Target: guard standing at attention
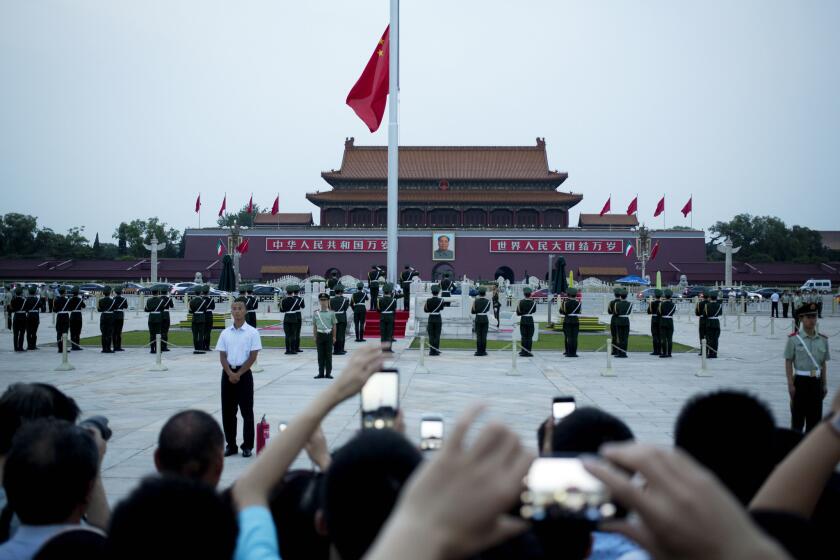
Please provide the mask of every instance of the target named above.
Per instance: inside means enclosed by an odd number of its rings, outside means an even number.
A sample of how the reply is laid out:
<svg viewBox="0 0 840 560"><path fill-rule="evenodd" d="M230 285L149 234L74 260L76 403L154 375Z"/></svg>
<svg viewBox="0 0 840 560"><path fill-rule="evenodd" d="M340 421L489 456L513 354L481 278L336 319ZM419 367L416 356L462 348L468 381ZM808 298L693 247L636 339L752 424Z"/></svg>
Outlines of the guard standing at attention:
<svg viewBox="0 0 840 560"><path fill-rule="evenodd" d="M103 297L98 300L97 305L97 310L100 314L100 333L102 353L113 353L113 313L114 299L110 297L111 290L110 286L103 287Z"/></svg>
<svg viewBox="0 0 840 560"><path fill-rule="evenodd" d="M706 326L707 358L717 358L719 339L721 330L720 323L720 319L723 309L721 304L718 300L718 291L711 291L708 295L709 299L704 307L704 315L707 321Z"/></svg>
<svg viewBox="0 0 840 560"><path fill-rule="evenodd" d="M122 332L124 324L124 310L128 309L127 299L122 296L123 288L119 286L115 288L115 294L113 308L113 349L115 352L124 351L122 347Z"/></svg>
<svg viewBox="0 0 840 560"><path fill-rule="evenodd" d="M202 289L203 299L206 300L205 306L204 339L203 337L205 351L210 351L213 326L213 319L215 306L215 302L210 294L210 288L209 284L205 284Z"/></svg>
<svg viewBox="0 0 840 560"><path fill-rule="evenodd" d="M413 277L419 276L419 272L409 265L405 265L405 269L400 276L400 283L403 295L403 309L408 312L410 308L410 291Z"/></svg>
<svg viewBox="0 0 840 560"><path fill-rule="evenodd" d="M21 352L25 350L23 345L26 333L26 312L24 308L25 300L23 296L23 290L21 286L15 288L14 295L9 304L9 310L12 316L13 348L15 352Z"/></svg>
<svg viewBox="0 0 840 560"><path fill-rule="evenodd" d="M148 317L147 322L149 334L150 353L156 353L156 336L161 333L162 322L161 311L164 302L160 296L160 290L154 290L151 297L146 302L144 311L148 313Z"/></svg>
<svg viewBox="0 0 840 560"><path fill-rule="evenodd" d="M299 320L294 326L295 330L294 345L293 351L300 354L302 351L300 346L301 338L302 320ZM295 307L298 311L298 315L300 318L301 312L305 307L305 303L304 298L300 296L300 285L296 284L294 286L294 296L296 300Z"/></svg>
<svg viewBox="0 0 840 560"><path fill-rule="evenodd" d="M659 317L660 331L660 358L668 358L672 357L673 336L674 330L673 316L676 310L676 305L672 300L673 292L669 289L665 289L664 294L665 300L660 302L658 306L657 313Z"/></svg>
<svg viewBox="0 0 840 560"><path fill-rule="evenodd" d="M781 296L782 307L783 313L783 318L788 318L788 314L791 302L791 296L789 290L784 290Z"/></svg>
<svg viewBox="0 0 840 560"><path fill-rule="evenodd" d="M566 292L567 297L562 300L560 304L560 313L564 315L563 324L563 328L565 347L564 355L568 357L578 357L577 353L579 330L579 317L581 313L582 303L577 300L578 288L569 287Z"/></svg>
<svg viewBox="0 0 840 560"><path fill-rule="evenodd" d="M617 286L614 290L614 299L609 302L607 311L610 316L610 333L613 343L611 354L616 357L619 353L617 346L618 346L618 336L616 328L618 316L616 309L616 305L620 300L621 288Z"/></svg>
<svg viewBox="0 0 840 560"><path fill-rule="evenodd" d="M63 335L69 333L69 306L70 298L66 297L66 289L63 285L58 288L59 295L54 299L54 308L56 315L56 325L55 323L59 354L63 351Z"/></svg>
<svg viewBox="0 0 840 560"><path fill-rule="evenodd" d="M475 320L476 344L476 349L475 356L487 356L486 348L487 344L487 338L489 327L489 314L492 308L492 304L491 300L485 297L487 289L483 286L479 286L477 290L478 294L473 303L471 313L476 315Z"/></svg>
<svg viewBox="0 0 840 560"><path fill-rule="evenodd" d="M439 285L433 284L431 288L432 297L426 299L424 310L428 314L427 333L430 347L429 356L435 356L440 355L440 340L442 328L442 321L441 312L443 308L451 305L439 297L441 289Z"/></svg>
<svg viewBox="0 0 840 560"><path fill-rule="evenodd" d="M660 324L659 307L663 291L658 288L654 290L654 296L647 306L647 312L651 317L651 334L653 350L649 355L661 355Z"/></svg>
<svg viewBox="0 0 840 560"><path fill-rule="evenodd" d="M393 286L390 282L386 282L383 288L384 296L378 302L378 309L380 313L380 339L383 344L383 352L393 352L392 348L394 329L394 313L396 309L396 299L392 296L393 290ZM387 348L384 348L386 341L388 344Z"/></svg>
<svg viewBox="0 0 840 560"><path fill-rule="evenodd" d="M705 315L705 309L707 302L705 291L701 291L698 295L698 301L695 307L695 315L699 318L698 323L698 331L701 347L700 355L702 353L702 341L706 338L708 321Z"/></svg>
<svg viewBox="0 0 840 560"><path fill-rule="evenodd" d="M632 312L632 302L626 300L628 293L627 288L621 288L619 294L619 299L615 304L614 308L616 319L616 325L615 330L618 341L615 343L619 348L618 352L616 358L628 358L627 353L629 341L629 335L630 327L629 318Z"/></svg>
<svg viewBox="0 0 840 560"><path fill-rule="evenodd" d="M37 294L37 288L33 285L28 288L29 295L26 299L24 305L26 312L26 328L27 350L37 350L37 333L40 323L40 313L46 311L46 299Z"/></svg>
<svg viewBox="0 0 840 560"><path fill-rule="evenodd" d="M69 322L70 339L72 342L71 350L76 351L81 351L80 340L80 336L83 324L82 311L86 306L83 297L79 295L79 289L77 285L72 288L72 296L70 299L69 308L71 312Z"/></svg>
<svg viewBox="0 0 840 560"><path fill-rule="evenodd" d="M295 353L294 348L294 344L295 328L294 323L300 321L300 312L294 310L297 299L293 296L294 285L289 283L286 287L287 294L280 302L280 311L284 313L283 324L285 343L285 354L290 355Z"/></svg>
<svg viewBox="0 0 840 560"><path fill-rule="evenodd" d="M331 372L332 368L332 349L336 339L336 319L333 311L329 310L330 300L330 296L326 293L322 293L318 296L320 308L313 313L313 335L315 339L318 362L318 375L314 377L315 379L324 378L332 378Z"/></svg>
<svg viewBox="0 0 840 560"><path fill-rule="evenodd" d="M193 354L205 354L205 348L204 338L205 328L205 309L207 302L201 295L195 295L189 299L189 310L192 315L191 327L193 340L194 349ZM196 289L196 294L200 294L204 288Z"/></svg>
<svg viewBox="0 0 840 560"><path fill-rule="evenodd" d="M169 351L167 343L168 341L168 336L171 323L169 309L174 307L173 298L161 290L162 307L161 312L161 328L162 350L164 352Z"/></svg>
<svg viewBox="0 0 840 560"><path fill-rule="evenodd" d="M344 348L346 336L347 318L346 312L349 306L349 302L344 296L344 286L339 282L334 287L335 294L330 301L330 308L334 313L336 321L336 326L333 350L333 355L343 355L347 353Z"/></svg>
<svg viewBox="0 0 840 560"><path fill-rule="evenodd" d="M335 287L339 282L339 280L337 272L333 271L330 276L326 283L328 290L328 295L332 298L335 294Z"/></svg>
<svg viewBox="0 0 840 560"><path fill-rule="evenodd" d="M376 265L371 265L371 270L368 274L368 283L370 291L370 296L371 300L370 307L371 312L377 310L377 303L379 291L379 280L382 276L382 272L380 267Z"/></svg>
<svg viewBox="0 0 840 560"><path fill-rule="evenodd" d="M492 300L493 310L494 316L497 322L497 328L501 327L500 326L500 311L501 305L499 297L498 285L494 284L493 287Z"/></svg>
<svg viewBox="0 0 840 560"><path fill-rule="evenodd" d="M524 298L519 301L516 311L516 313L520 318L520 332L522 348L518 354L523 357L532 357L532 342L535 329L533 318L537 305L535 301L530 299L532 291L529 287L523 289Z"/></svg>
<svg viewBox="0 0 840 560"><path fill-rule="evenodd" d="M791 429L797 432L810 431L822 420L822 402L827 394L827 362L830 358L828 340L826 336L817 332L816 327L818 311L817 302L803 304L797 311L801 321L802 329L791 333L788 338L784 353L786 374L791 404Z"/></svg>
<svg viewBox="0 0 840 560"><path fill-rule="evenodd" d="M249 284L246 287L246 292L247 294L245 303L246 305L246 315L245 319L246 323L256 329L257 327L257 317L256 313L259 305L258 298L253 293L253 286Z"/></svg>
<svg viewBox="0 0 840 560"><path fill-rule="evenodd" d="M367 299L367 295L365 291L363 282L359 281L356 285L357 290L352 294L351 300L353 315L355 338L355 342L360 342L365 341L364 335L366 316L366 307L365 302Z"/></svg>
<svg viewBox="0 0 840 560"><path fill-rule="evenodd" d="M451 297L451 293L453 282L450 277L450 273L446 272L443 278L440 283L442 292L442 297L446 298Z"/></svg>

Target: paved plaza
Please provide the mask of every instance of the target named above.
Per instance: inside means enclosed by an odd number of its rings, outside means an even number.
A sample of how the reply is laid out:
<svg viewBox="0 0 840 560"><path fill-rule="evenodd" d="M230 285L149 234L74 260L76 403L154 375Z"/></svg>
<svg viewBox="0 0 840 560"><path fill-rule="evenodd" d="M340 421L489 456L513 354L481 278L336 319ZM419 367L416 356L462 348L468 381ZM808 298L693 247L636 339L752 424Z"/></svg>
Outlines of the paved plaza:
<svg viewBox="0 0 840 560"><path fill-rule="evenodd" d="M614 378L601 375L606 366L606 353L582 353L579 359L566 359L558 352L537 352L533 359L517 359L518 376L510 376L512 351L492 351L488 357L475 358L471 351L447 351L441 356L424 360L432 373L418 372L419 351L406 350L408 339L395 344L394 364L401 372L401 404L410 438L417 439L420 416L438 412L450 424L469 403L481 400L489 405L488 417L500 419L519 433L528 447L536 448L535 430L548 414L553 395L573 394L581 405L595 405L624 418L641 441L670 444L675 417L688 396L724 386L752 391L770 405L780 426L789 424L789 411L782 355L790 321L778 320L774 338L769 338L769 317L763 315L756 318L756 334L752 335L752 317L744 317L740 333L732 317L721 336L721 358L708 361L708 377L699 377L700 359L695 352L679 354L668 360L636 352L627 360L613 360ZM0 387L17 381L53 383L78 401L85 417L100 413L110 419L114 434L109 444L103 474L110 501L115 502L133 488L140 477L153 472L153 455L159 430L169 415L186 408L206 409L220 421L220 368L217 354L193 355L191 348L176 348L163 356L167 371L149 371L155 360L146 349L131 348L122 353L103 355L94 347L71 353L72 371L54 371L60 360L54 345L54 332L48 318L41 326L39 351L14 354L9 331L0 332ZM292 419L327 381L311 379L317 372L315 349L286 357L281 348L263 350L258 361L265 371L255 374L255 415L266 415L276 437L278 421ZM350 437L360 424L357 398L340 405L327 419L323 427L331 448ZM820 323L820 331L831 336L832 360L829 364L830 395L840 386L840 373L835 368L840 342L840 316L825 317ZM684 316L675 321L675 342L697 345L697 323ZM252 460L237 456L226 459L222 485L230 484ZM637 314L632 320L633 333L649 334L649 317ZM145 318L129 313L126 330L144 328ZM86 315L83 336L98 334L97 324ZM350 355L334 357L334 374L340 374ZM350 339L347 344L350 351L359 344ZM299 458L298 466L308 466L306 458ZM173 314L173 324L181 316Z"/></svg>

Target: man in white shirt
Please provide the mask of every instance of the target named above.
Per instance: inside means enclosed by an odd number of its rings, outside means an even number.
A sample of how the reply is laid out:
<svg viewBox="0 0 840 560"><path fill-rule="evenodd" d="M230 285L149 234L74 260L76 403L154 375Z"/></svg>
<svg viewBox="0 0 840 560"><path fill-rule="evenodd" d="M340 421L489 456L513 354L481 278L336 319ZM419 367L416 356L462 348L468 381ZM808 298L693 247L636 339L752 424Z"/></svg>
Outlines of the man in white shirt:
<svg viewBox="0 0 840 560"><path fill-rule="evenodd" d="M780 296L777 292L773 292L770 297L771 303L771 317L779 318L779 309L778 311Z"/></svg>
<svg viewBox="0 0 840 560"><path fill-rule="evenodd" d="M255 430L253 407L253 377L250 368L257 359L258 351L262 349L258 331L245 322L246 311L245 298L238 298L231 304L232 325L221 332L216 348L220 353L220 361L223 369L221 383L221 391L223 426L226 443L225 457L238 453L236 440L237 426L237 407L244 421L242 452L243 457L250 457L254 446Z"/></svg>

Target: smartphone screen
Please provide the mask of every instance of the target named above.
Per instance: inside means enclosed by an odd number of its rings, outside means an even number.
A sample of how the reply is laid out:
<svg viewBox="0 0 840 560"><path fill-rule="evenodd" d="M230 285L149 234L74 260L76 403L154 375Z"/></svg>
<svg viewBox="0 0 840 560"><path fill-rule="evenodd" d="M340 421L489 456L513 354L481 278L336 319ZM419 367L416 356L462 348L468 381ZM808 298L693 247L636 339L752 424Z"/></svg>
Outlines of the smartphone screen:
<svg viewBox="0 0 840 560"><path fill-rule="evenodd" d="M361 390L362 429L372 429L393 428L399 406L399 373L395 370L385 370L373 373Z"/></svg>
<svg viewBox="0 0 840 560"><path fill-rule="evenodd" d="M443 439L444 424L442 420L423 420L420 425L421 439Z"/></svg>
<svg viewBox="0 0 840 560"><path fill-rule="evenodd" d="M576 403L574 397L557 397L553 400L552 407L552 415L556 422L573 412L576 408Z"/></svg>
<svg viewBox="0 0 840 560"><path fill-rule="evenodd" d="M527 491L527 499L523 501L522 512L524 517L541 520L552 516L554 511L560 511L593 521L615 517L619 509L610 500L609 494L603 483L588 472L578 458L572 457L537 458L532 464L526 477Z"/></svg>

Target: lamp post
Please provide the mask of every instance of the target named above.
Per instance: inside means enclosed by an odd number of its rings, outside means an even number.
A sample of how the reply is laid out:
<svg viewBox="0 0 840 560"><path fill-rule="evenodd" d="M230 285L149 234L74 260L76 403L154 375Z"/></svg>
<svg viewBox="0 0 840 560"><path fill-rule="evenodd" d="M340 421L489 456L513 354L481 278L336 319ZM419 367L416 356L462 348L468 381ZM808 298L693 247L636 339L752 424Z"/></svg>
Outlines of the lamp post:
<svg viewBox="0 0 840 560"><path fill-rule="evenodd" d="M233 260L234 276L235 290L238 290L239 286L240 271L239 266L240 253L237 249L241 241L241 228L236 219L235 218L233 224L231 227L231 233L228 240Z"/></svg>
<svg viewBox="0 0 840 560"><path fill-rule="evenodd" d="M159 243L155 233L153 233L149 244L144 243L144 247L151 252L151 283L154 284L158 282L158 251L163 249L167 246L166 242Z"/></svg>
<svg viewBox="0 0 840 560"><path fill-rule="evenodd" d="M638 228L638 236L635 242L636 256L637 254L636 266L640 269L642 278L646 280L646 265L650 257L651 249L651 240L649 230L643 225Z"/></svg>

